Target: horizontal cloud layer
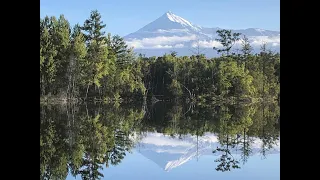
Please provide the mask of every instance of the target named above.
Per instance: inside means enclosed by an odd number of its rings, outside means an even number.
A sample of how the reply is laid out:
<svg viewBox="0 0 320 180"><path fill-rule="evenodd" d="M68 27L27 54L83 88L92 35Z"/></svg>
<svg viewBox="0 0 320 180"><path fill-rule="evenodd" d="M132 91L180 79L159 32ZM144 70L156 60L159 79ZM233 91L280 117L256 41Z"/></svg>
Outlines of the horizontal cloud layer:
<svg viewBox="0 0 320 180"><path fill-rule="evenodd" d="M198 40L198 37L195 35L191 35L189 36L160 36L151 38L135 39L131 39L127 41L127 43L129 47L133 47L137 49L158 49L179 48L197 47L206 48L211 48L215 47L219 48L223 46L217 41L215 40ZM280 35L278 36L254 36L248 37L250 43L254 48L259 47L264 43L273 47L280 46ZM240 47L242 43L241 39L240 41L236 42L235 47Z"/></svg>
<svg viewBox="0 0 320 180"><path fill-rule="evenodd" d="M200 40L202 41L193 42L192 45L193 48L198 47L198 46L202 48L210 48L217 47L217 48L222 46L220 42L213 40L205 41L207 40Z"/></svg>
<svg viewBox="0 0 320 180"><path fill-rule="evenodd" d="M152 38L134 39L127 41L128 46L133 47L137 49L143 49L158 48L162 48L175 47L177 44L177 48L179 47L183 47L183 42L188 42L196 39L197 38L196 35L193 35L189 36L170 36L168 37L164 36L160 36Z"/></svg>

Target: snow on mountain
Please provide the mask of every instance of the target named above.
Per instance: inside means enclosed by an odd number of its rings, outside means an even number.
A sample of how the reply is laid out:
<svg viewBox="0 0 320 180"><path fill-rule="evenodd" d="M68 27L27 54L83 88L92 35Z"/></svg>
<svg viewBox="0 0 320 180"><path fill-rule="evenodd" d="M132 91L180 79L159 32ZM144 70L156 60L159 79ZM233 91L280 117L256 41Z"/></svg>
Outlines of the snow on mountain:
<svg viewBox="0 0 320 180"><path fill-rule="evenodd" d="M173 51L171 50L177 51L179 55L189 55L193 53L189 50L196 44L203 48L211 49L208 53L213 52L211 47L216 46L218 42L214 39L217 38L216 31L222 28L216 27L212 28L196 25L185 19L168 11L157 19L143 27L137 31L126 36L124 38L129 46L134 47L137 52L145 54L148 56L159 55L163 55L164 52ZM249 41L253 42L252 46L259 49L263 42L270 46L270 48L279 51L280 41L280 32L261 29L259 28L249 28L247 29L234 29L233 32L238 32L248 37Z"/></svg>
<svg viewBox="0 0 320 180"><path fill-rule="evenodd" d="M160 133L149 132L141 139L136 148L138 152L144 156L158 165L158 166L166 171L169 171L182 165L195 158L199 158L205 155L211 155L217 156L222 154L218 153L213 154L212 151L217 147L221 147L218 141L218 137L212 133L206 133L204 136L198 137L190 135L186 135L180 138L176 137L167 136ZM260 153L261 149L262 141L257 138L252 138L253 142L251 145L252 151L252 155ZM268 150L266 154L272 154L280 152L280 141L277 141L277 143L272 149ZM236 148L230 150L233 155L242 153Z"/></svg>
<svg viewBox="0 0 320 180"><path fill-rule="evenodd" d="M190 28L196 31L200 31L201 27L197 26L194 26L188 21L179 16L176 15L169 11L169 12L166 13L167 18L173 22L174 22L178 23L187 28Z"/></svg>
<svg viewBox="0 0 320 180"><path fill-rule="evenodd" d="M126 39L142 38L155 37L161 35L165 35L174 34L178 36L181 35L194 34L194 32L196 32L201 31L199 27L194 25L188 21L179 16L176 15L169 11L164 14L160 17L154 21L148 24L134 33L128 34L130 35L125 36Z"/></svg>

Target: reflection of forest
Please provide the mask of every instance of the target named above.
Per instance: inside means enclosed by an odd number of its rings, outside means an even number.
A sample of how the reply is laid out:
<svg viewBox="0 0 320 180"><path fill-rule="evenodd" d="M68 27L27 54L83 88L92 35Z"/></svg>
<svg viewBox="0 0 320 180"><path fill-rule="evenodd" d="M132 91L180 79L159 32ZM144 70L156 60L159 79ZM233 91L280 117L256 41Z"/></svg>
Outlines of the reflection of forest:
<svg viewBox="0 0 320 180"><path fill-rule="evenodd" d="M220 151L221 154L215 162L219 162L215 170L222 171L227 171L233 168L239 168L240 161L244 163L247 161L251 153L252 138L258 138L262 141L261 154L265 156L279 138L279 125L278 120L280 116L279 106L275 104L253 105L236 105L204 107L199 106L193 107L158 102L152 106L145 107L137 106L130 106L110 107L102 105L74 106L70 105L66 106L41 106L40 111L40 179L65 179L70 171L74 175L81 175L82 179L97 179L104 176L99 172L104 166L115 165L119 164L125 156L137 143L146 131L154 131L173 136L181 136L187 134L201 136L206 132L216 133L218 137L221 147L213 149L213 153ZM237 146L241 153L241 158L238 162L230 153L230 149Z"/></svg>

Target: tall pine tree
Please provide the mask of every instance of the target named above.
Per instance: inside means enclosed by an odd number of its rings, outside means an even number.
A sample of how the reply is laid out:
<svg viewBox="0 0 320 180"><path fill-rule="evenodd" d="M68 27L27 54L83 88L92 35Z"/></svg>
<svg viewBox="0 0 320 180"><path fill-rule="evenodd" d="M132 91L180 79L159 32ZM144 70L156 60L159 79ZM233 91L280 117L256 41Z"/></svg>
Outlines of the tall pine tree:
<svg viewBox="0 0 320 180"><path fill-rule="evenodd" d="M101 85L100 81L108 72L108 51L106 38L103 30L106 26L101 19L100 13L96 10L92 11L90 16L85 22L82 28L81 28L84 32L84 37L85 37L88 50L86 58L87 62L87 67L89 68L84 69L87 76L84 78L87 86L86 89L86 98L87 98L90 86L94 86L99 88Z"/></svg>

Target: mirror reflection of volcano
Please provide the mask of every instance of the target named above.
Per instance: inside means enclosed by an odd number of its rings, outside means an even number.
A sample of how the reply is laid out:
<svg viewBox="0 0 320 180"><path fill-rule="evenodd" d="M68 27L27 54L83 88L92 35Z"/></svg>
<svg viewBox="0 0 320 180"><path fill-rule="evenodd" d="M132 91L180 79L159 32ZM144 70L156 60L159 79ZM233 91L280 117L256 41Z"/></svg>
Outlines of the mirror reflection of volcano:
<svg viewBox="0 0 320 180"><path fill-rule="evenodd" d="M205 133L204 136L199 136L185 135L181 137L175 137L164 135L161 133L156 133L148 132L142 140L138 143L136 147L138 152L148 159L152 161L158 165L158 166L166 171L169 171L182 165L193 159L201 158L201 156L208 155L213 155L217 156L223 154L220 152L216 153L212 153L214 149L221 146L216 135L213 133ZM258 138L252 138L252 142L251 146L252 150L252 155L259 154L261 150L262 141ZM275 146L266 152L266 154L275 154L280 153L280 140L278 140ZM241 153L239 150L239 146L230 149L232 154L237 155Z"/></svg>
<svg viewBox="0 0 320 180"><path fill-rule="evenodd" d="M42 179L65 179L67 172L70 177L80 177L84 179L98 179L107 176L106 179L157 179L152 177L153 172L162 177L159 179L197 179L198 174L206 174L203 178L222 176L216 179L230 179L232 175L237 179L264 179L268 180L278 178L278 175L269 173L279 171L280 133L280 110L278 104L255 104L208 106L193 106L176 103L164 103L157 102L156 104L119 107L101 106L41 106L40 113L41 120L40 137L40 158L41 166L40 171Z"/></svg>

